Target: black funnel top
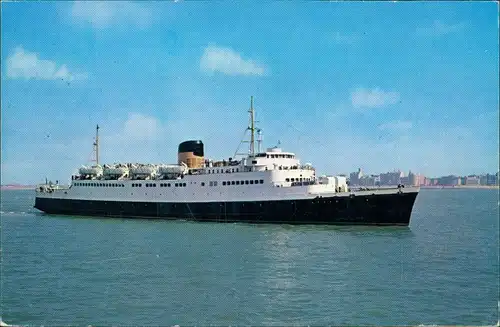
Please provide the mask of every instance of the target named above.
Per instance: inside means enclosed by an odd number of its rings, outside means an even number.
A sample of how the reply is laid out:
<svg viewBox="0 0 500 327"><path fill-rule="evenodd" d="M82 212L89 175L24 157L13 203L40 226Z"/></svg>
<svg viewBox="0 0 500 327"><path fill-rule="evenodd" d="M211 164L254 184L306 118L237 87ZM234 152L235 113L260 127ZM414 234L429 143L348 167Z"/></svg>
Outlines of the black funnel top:
<svg viewBox="0 0 500 327"><path fill-rule="evenodd" d="M178 149L178 153L188 152L192 152L197 156L203 157L204 155L204 146L201 140L191 140L180 143Z"/></svg>

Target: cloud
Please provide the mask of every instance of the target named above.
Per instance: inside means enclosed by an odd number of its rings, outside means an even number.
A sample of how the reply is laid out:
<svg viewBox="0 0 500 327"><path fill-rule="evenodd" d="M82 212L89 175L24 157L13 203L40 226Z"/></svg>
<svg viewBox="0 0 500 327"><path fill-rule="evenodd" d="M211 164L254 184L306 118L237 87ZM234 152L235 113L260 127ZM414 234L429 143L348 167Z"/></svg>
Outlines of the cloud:
<svg viewBox="0 0 500 327"><path fill-rule="evenodd" d="M431 26L417 28L416 32L417 36L428 36L437 37L452 33L457 32L461 30L465 27L465 23L450 24L446 24L436 19Z"/></svg>
<svg viewBox="0 0 500 327"><path fill-rule="evenodd" d="M378 88L373 89L369 90L364 88L359 88L352 92L351 93L351 101L354 108L378 108L397 103L399 101L400 97L399 93L390 91L384 91Z"/></svg>
<svg viewBox="0 0 500 327"><path fill-rule="evenodd" d="M122 137L129 139L140 141L147 140L153 140L157 139L160 135L162 128L160 123L155 117L149 116L144 115L139 113L129 113L128 119L125 121L122 133Z"/></svg>
<svg viewBox="0 0 500 327"><path fill-rule="evenodd" d="M394 121L379 125L378 128L381 130L390 130L401 131L410 129L414 126L413 125L411 121L403 121L397 120L399 121Z"/></svg>
<svg viewBox="0 0 500 327"><path fill-rule="evenodd" d="M265 69L261 64L257 63L250 59L243 59L240 54L229 48L211 46L205 47L205 49L200 61L200 70L207 73L212 73L217 71L229 75L264 75Z"/></svg>
<svg viewBox="0 0 500 327"><path fill-rule="evenodd" d="M26 51L21 47L17 47L12 55L7 60L7 77L14 79L29 79L52 80L58 80L71 81L79 79L86 79L88 75L86 74L75 74L70 72L65 64L58 67L55 62L43 59L39 59L37 54Z"/></svg>
<svg viewBox="0 0 500 327"><path fill-rule="evenodd" d="M131 2L111 1L75 1L72 7L70 14L74 21L78 23L89 23L96 28L105 28L115 24L128 23L143 27L150 24L152 14L151 10L143 6L143 5Z"/></svg>
<svg viewBox="0 0 500 327"><path fill-rule="evenodd" d="M333 34L333 38L334 42L338 44L351 45L355 43L359 40L359 36L356 34L343 34L339 32L337 32Z"/></svg>

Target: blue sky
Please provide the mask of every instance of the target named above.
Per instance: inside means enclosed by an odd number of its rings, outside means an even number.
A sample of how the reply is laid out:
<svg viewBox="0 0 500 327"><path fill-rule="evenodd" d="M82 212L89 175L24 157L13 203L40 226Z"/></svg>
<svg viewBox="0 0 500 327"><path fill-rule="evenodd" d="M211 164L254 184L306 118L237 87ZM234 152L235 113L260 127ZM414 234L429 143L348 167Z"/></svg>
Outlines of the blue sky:
<svg viewBox="0 0 500 327"><path fill-rule="evenodd" d="M378 173L395 169L410 170L431 176L493 172L498 170L499 123L498 4L494 2L291 2L279 1L256 4L249 2L22 2L2 3L1 19L2 183L38 183L47 178L65 181L83 164L89 164L96 123L101 126L101 162L175 162L178 143L188 139L204 140L206 155L215 159L233 156L248 121L249 97L253 95L265 146L272 147L279 141L284 150L295 152L304 162L311 162L320 173L347 173L361 167L367 172Z"/></svg>

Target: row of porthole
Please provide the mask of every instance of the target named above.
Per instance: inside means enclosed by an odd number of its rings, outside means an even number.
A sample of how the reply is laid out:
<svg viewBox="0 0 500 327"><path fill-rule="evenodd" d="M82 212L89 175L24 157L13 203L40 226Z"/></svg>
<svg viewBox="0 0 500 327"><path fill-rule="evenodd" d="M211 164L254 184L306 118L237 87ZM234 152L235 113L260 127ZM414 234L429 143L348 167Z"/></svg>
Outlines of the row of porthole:
<svg viewBox="0 0 500 327"><path fill-rule="evenodd" d="M223 181L222 184L223 186L236 185L244 185L263 184L265 180L247 180L243 181ZM74 186L78 186L101 187L124 187L124 184L120 184L92 183L75 183ZM160 183L158 187L171 187L171 183ZM188 185L185 183L175 183L174 186L177 187L185 187ZM142 183L133 183L130 187L142 187ZM146 183L145 186L148 187L156 187L156 183ZM205 186L205 182L201 182L201 186ZM215 183L209 186L217 186Z"/></svg>
<svg viewBox="0 0 500 327"><path fill-rule="evenodd" d="M264 182L264 180L246 180L244 181L223 181L222 184L223 186L236 185L244 185L263 184Z"/></svg>
<svg viewBox="0 0 500 327"><path fill-rule="evenodd" d="M171 183L161 183L160 182L159 187L171 187ZM177 187L185 187L188 185L185 183L175 183L174 186ZM155 187L157 186L156 183L146 183L145 186L148 187ZM141 187L142 184L132 184L132 187Z"/></svg>
<svg viewBox="0 0 500 327"><path fill-rule="evenodd" d="M209 174L224 173L224 169L209 169L208 171L208 175ZM239 170L237 167L236 169L232 168L231 171L228 167L228 169L226 169L225 173L232 173L239 172Z"/></svg>
<svg viewBox="0 0 500 327"><path fill-rule="evenodd" d="M311 181L311 179L309 178L302 178L302 176L299 180L299 178L286 178L285 181L288 182L297 182L301 181L299 182L306 181Z"/></svg>
<svg viewBox="0 0 500 327"><path fill-rule="evenodd" d="M72 185L77 186L95 187L123 187L126 185L122 184L117 184L113 183L109 184L105 183L75 183Z"/></svg>

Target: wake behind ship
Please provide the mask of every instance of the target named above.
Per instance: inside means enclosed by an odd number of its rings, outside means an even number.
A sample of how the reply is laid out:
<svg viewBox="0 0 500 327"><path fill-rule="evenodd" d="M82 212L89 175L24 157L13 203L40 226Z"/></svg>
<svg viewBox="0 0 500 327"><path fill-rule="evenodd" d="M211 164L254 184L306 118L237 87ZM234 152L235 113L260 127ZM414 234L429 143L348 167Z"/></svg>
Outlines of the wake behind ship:
<svg viewBox="0 0 500 327"><path fill-rule="evenodd" d="M261 139L257 140L259 149L255 149L255 132L261 132L255 125L252 96L250 111L250 122L247 129L250 133L249 150L241 160L230 159L217 161L205 159L203 141L193 140L179 144L177 164L131 164L99 165L99 126L97 126L94 148L96 165L79 168L79 174L73 176L69 188L47 183L37 186L34 207L48 214L84 215L107 217L182 219L197 221L263 223L316 224L409 225L412 209L419 191L417 187L350 191L344 176L317 176L314 167L310 164L302 165L293 152L285 152L277 147L260 150Z"/></svg>

